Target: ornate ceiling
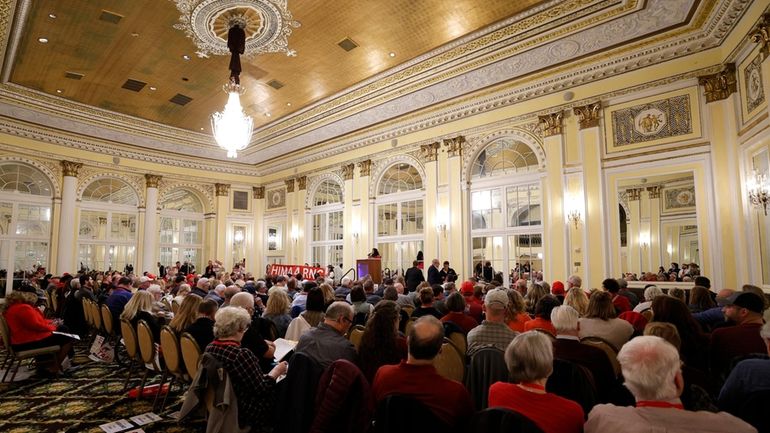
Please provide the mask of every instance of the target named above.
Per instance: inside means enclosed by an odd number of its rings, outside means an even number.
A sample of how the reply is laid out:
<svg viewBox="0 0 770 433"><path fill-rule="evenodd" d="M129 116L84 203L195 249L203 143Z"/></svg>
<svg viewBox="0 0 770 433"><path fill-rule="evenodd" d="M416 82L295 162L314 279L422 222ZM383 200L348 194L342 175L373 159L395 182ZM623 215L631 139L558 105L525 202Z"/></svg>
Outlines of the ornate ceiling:
<svg viewBox="0 0 770 433"><path fill-rule="evenodd" d="M226 154L213 143L208 116L222 107L227 96L220 90L228 75L228 57L209 53L199 58L200 49L180 28L180 8L213 0L136 0L128 3L114 0L13 0L0 3L0 52L4 59L0 89L0 131L66 144L95 151L195 166L201 157L218 170L262 173L297 163L296 152L310 147L319 151L301 155L304 162L358 146L394 138L399 134L518 102L533 96L562 91L585 82L637 69L719 45L752 2L748 0L552 0L548 1L472 0L371 1L269 0L276 4L285 3L295 22L286 38L289 51L243 58L242 83L248 90L242 104L256 121L253 142L236 163L223 164ZM347 38L359 46L347 52L337 44ZM223 16L219 16L211 31L221 34ZM252 34L265 23L251 21ZM232 1L248 10L249 0Z"/></svg>

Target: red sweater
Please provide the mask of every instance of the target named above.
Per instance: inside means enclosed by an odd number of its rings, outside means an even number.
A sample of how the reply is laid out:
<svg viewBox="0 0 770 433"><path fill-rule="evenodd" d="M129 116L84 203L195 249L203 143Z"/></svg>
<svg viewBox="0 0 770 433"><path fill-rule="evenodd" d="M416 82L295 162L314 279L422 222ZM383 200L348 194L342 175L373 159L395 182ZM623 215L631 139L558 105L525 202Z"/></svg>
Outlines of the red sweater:
<svg viewBox="0 0 770 433"><path fill-rule="evenodd" d="M40 310L28 304L22 303L17 303L10 306L5 312L5 316L10 332L11 344L16 345L38 341L50 336L57 329L50 322L46 320Z"/></svg>
<svg viewBox="0 0 770 433"><path fill-rule="evenodd" d="M546 433L583 433L584 414L580 405L575 402L550 393L542 394L527 391L515 384L500 382L496 382L489 388L489 407L501 407L511 409L520 413L532 421Z"/></svg>
<svg viewBox="0 0 770 433"><path fill-rule="evenodd" d="M452 322L459 326L467 334L471 330L477 326L478 326L478 322L473 318L469 316L462 312L450 312L440 319L443 322Z"/></svg>
<svg viewBox="0 0 770 433"><path fill-rule="evenodd" d="M528 331L536 329L542 329L547 331L556 337L557 332L551 321L538 317L528 321L524 325L524 330Z"/></svg>

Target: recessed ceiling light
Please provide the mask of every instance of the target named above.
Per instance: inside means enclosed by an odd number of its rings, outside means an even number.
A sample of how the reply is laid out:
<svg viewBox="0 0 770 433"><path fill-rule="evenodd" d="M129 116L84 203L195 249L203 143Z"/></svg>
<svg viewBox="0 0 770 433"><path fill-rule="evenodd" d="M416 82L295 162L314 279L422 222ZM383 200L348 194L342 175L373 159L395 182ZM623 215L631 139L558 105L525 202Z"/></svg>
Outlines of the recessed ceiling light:
<svg viewBox="0 0 770 433"><path fill-rule="evenodd" d="M395 57L396 55L396 53L394 52L390 52L389 55L391 57Z"/></svg>
<svg viewBox="0 0 770 433"><path fill-rule="evenodd" d="M139 35L139 33L137 32L132 32L131 35L133 37L138 37Z"/></svg>
<svg viewBox="0 0 770 433"><path fill-rule="evenodd" d="M191 60L190 59L190 56L185 54L186 55L182 55L182 58L187 61Z"/></svg>
<svg viewBox="0 0 770 433"><path fill-rule="evenodd" d="M292 103L291 102L287 102L286 106L287 105L288 106L292 106Z"/></svg>
<svg viewBox="0 0 770 433"><path fill-rule="evenodd" d="M199 129L202 131L204 131L204 128L202 127Z"/></svg>
<svg viewBox="0 0 770 433"><path fill-rule="evenodd" d="M156 91L157 89L158 88L154 86L150 86L149 90L150 89L152 91Z"/></svg>
<svg viewBox="0 0 770 433"><path fill-rule="evenodd" d="M56 89L56 92L60 94L64 91L61 89Z"/></svg>
<svg viewBox="0 0 770 433"><path fill-rule="evenodd" d="M189 78L185 77L180 78L182 79L182 81L188 82L189 80Z"/></svg>
<svg viewBox="0 0 770 433"><path fill-rule="evenodd" d="M41 38L38 39L38 43L39 42L44 44L49 42L50 41L46 38L41 37Z"/></svg>
<svg viewBox="0 0 770 433"><path fill-rule="evenodd" d="M57 18L56 14L52 13L48 14L48 17L52 19L56 19Z"/></svg>
<svg viewBox="0 0 770 433"><path fill-rule="evenodd" d="M271 117L271 113L267 112L265 114L266 117Z"/></svg>

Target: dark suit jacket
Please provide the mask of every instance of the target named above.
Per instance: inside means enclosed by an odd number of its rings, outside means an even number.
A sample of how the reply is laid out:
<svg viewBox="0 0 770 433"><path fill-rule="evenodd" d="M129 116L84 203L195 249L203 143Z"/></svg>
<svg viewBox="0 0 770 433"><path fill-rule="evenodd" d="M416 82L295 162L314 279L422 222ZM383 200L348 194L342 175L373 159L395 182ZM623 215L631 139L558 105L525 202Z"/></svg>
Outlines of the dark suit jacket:
<svg viewBox="0 0 770 433"><path fill-rule="evenodd" d="M213 328L214 320L204 317L200 317L186 328L185 331L189 333L195 340L198 344L199 348L203 352L209 343L214 340Z"/></svg>
<svg viewBox="0 0 770 433"><path fill-rule="evenodd" d="M554 352L554 358L565 360L581 365L591 371L597 388L600 402L608 402L620 384L615 377L613 368L605 352L598 348L583 344L578 341L568 339L558 338L553 342Z"/></svg>
<svg viewBox="0 0 770 433"><path fill-rule="evenodd" d="M415 292L416 288L421 282L425 281L422 271L418 267L414 267L407 269L405 274L406 290L409 292Z"/></svg>
<svg viewBox="0 0 770 433"><path fill-rule="evenodd" d="M431 265L428 269L428 281L431 286L435 284L443 284L443 279L440 274L439 270L434 266Z"/></svg>

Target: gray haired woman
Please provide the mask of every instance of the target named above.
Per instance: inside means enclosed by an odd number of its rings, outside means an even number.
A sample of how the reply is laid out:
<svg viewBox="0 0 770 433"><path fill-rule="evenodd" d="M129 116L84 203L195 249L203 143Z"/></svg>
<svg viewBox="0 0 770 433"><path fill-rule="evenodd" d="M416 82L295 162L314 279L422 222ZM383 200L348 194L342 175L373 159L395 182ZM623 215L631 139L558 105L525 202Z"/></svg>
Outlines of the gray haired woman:
<svg viewBox="0 0 770 433"><path fill-rule="evenodd" d="M238 402L238 415L240 427L250 426L254 432L272 431L274 424L272 416L274 409L276 379L287 371L287 362L278 363L268 374L263 374L260 368L258 358L248 349L241 347L240 343L251 322L251 317L245 309L238 307L225 307L218 310L215 317L214 332L215 340L206 347L206 352L215 357L224 367L232 383Z"/></svg>

